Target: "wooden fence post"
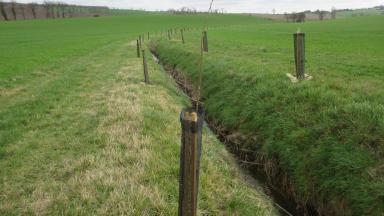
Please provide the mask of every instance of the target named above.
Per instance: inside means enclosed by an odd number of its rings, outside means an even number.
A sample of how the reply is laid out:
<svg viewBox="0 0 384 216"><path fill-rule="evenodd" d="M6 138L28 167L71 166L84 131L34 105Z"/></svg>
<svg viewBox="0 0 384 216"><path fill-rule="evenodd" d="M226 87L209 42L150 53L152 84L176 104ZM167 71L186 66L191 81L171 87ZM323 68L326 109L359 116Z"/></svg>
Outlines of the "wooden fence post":
<svg viewBox="0 0 384 216"><path fill-rule="evenodd" d="M137 42L137 57L140 58L140 43L138 39Z"/></svg>
<svg viewBox="0 0 384 216"><path fill-rule="evenodd" d="M207 31L203 31L203 40L202 38L203 42L203 50L204 52L208 52L208 44Z"/></svg>
<svg viewBox="0 0 384 216"><path fill-rule="evenodd" d="M184 34L184 30L182 29L180 30L181 34L182 43L185 44Z"/></svg>
<svg viewBox="0 0 384 216"><path fill-rule="evenodd" d="M180 168L179 197L179 216L196 216L197 212L198 194L199 180L200 166L202 139L202 131L204 119L204 111L197 112L192 108L188 109L184 109L181 113L180 118L182 130L181 143Z"/></svg>
<svg viewBox="0 0 384 216"><path fill-rule="evenodd" d="M143 48L142 52L143 62L144 76L144 80L146 84L150 84L148 72L148 67L146 58L145 54L145 50Z"/></svg>
<svg viewBox="0 0 384 216"><path fill-rule="evenodd" d="M294 36L294 46L296 70L296 78L300 80L303 80L305 77L305 33L295 33Z"/></svg>

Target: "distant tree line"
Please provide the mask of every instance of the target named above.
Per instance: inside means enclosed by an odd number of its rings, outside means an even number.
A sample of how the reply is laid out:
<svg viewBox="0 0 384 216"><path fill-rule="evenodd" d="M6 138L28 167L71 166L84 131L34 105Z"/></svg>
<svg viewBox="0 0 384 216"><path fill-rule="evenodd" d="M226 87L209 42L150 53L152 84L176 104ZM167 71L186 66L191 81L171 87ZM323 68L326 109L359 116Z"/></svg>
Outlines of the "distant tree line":
<svg viewBox="0 0 384 216"><path fill-rule="evenodd" d="M13 2L6 2L0 1L0 20L11 21L9 20L36 19L47 19L66 18L86 16L104 16L109 14L109 8L107 7L81 6L67 4L62 2L58 2L46 1L42 4L32 3L24 4Z"/></svg>
<svg viewBox="0 0 384 216"><path fill-rule="evenodd" d="M287 22L305 22L306 17L306 13L305 12L302 12L298 13L284 14L284 16Z"/></svg>
<svg viewBox="0 0 384 216"><path fill-rule="evenodd" d="M170 9L167 11L168 13L177 14L192 14L203 13L207 13L209 12L203 11L198 11L194 8L183 7L179 9ZM213 9L210 13L214 13L217 14L221 13L225 13L224 9Z"/></svg>
<svg viewBox="0 0 384 216"><path fill-rule="evenodd" d="M334 8L330 11L332 12L322 10L310 11L305 11L297 13L285 13L284 16L287 22L305 22L307 17L310 15L316 15L320 21L324 20L326 16L332 19L336 19L337 10Z"/></svg>

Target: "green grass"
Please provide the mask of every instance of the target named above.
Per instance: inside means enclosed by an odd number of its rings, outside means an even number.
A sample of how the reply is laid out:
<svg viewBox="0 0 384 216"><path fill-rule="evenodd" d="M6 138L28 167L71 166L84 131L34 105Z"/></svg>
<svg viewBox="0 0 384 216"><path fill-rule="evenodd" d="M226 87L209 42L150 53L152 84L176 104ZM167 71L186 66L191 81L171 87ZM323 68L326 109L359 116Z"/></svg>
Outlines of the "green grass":
<svg viewBox="0 0 384 216"><path fill-rule="evenodd" d="M338 17L343 18L348 18L362 16L371 16L384 15L384 10L380 10L374 9L370 8L372 9L359 9L351 11L346 11L338 12L337 15Z"/></svg>
<svg viewBox="0 0 384 216"><path fill-rule="evenodd" d="M153 33L162 30L173 27L189 26L192 27L202 26L205 22L212 25L227 25L243 23L259 22L259 20L248 17L235 15L231 16L224 16L220 15L210 16L203 15L197 16L187 16L171 15L163 13L145 13L136 12L131 15L117 17L81 18L53 20L34 20L14 22L0 22L0 29L2 33L0 36L0 49L4 51L0 53L1 64L0 65L0 78L3 84L5 79L14 78L18 78L23 79L26 74L30 74L35 70L47 65L53 64L58 61L68 58L74 59L87 53L98 47L108 44L117 40L137 38L141 34L145 34L149 31Z"/></svg>
<svg viewBox="0 0 384 216"><path fill-rule="evenodd" d="M0 215L177 215L180 126L178 117L182 107L189 106L186 98L175 86L170 78L151 61L150 73L153 84L146 87L142 82L141 60L136 58L135 40L139 34L182 25L201 26L205 16L175 16L163 14L136 13L130 16L56 20L47 20L0 23L0 137ZM272 215L276 213L270 201L257 185L252 185L238 169L234 160L209 130L205 129L199 211L205 215ZM210 16L207 23L221 25L260 22L253 18L238 16Z"/></svg>
<svg viewBox="0 0 384 216"><path fill-rule="evenodd" d="M207 112L210 116L228 129L245 135L241 148L255 151L255 155L264 154L270 159L278 158L281 168L289 175L297 196L303 201L311 200L327 215L381 215L384 211L384 175L383 168L384 146L383 142L384 132L384 73L384 44L382 40L384 16L365 17L321 22L310 22L303 24L269 23L209 31L209 40L210 52L205 55L202 91ZM164 39L154 40L152 46L156 48L161 60L181 71L196 85L199 74L198 68L200 33L192 32L185 36L187 42L184 46L176 39L170 42ZM294 73L293 44L292 34L299 28L306 33L307 71L315 79L295 84L289 80L285 73Z"/></svg>

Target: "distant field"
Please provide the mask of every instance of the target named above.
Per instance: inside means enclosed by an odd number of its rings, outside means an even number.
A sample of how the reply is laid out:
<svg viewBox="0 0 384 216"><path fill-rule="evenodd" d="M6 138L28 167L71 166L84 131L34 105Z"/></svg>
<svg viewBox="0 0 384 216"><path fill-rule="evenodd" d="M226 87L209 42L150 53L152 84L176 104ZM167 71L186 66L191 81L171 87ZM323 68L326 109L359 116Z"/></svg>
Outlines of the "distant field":
<svg viewBox="0 0 384 216"><path fill-rule="evenodd" d="M325 215L381 215L384 211L384 123L384 53L383 28L384 16L366 16L332 21L308 22L303 24L281 23L269 23L251 26L209 30L209 53L205 55L202 91L207 112L218 124L235 134L242 134L239 148L254 152L255 158L260 158L260 153L273 161L278 160L281 168L287 172L293 187L285 185L288 191L300 201L313 203ZM186 35L186 44L182 45L177 38L170 42L164 38L153 42L152 47L156 49L162 61L183 72L187 76L188 80L196 85L199 75L198 68L200 33L193 32ZM307 73L313 76L313 80L294 84L287 78L286 73L294 73L293 44L293 33L300 30L306 33Z"/></svg>
<svg viewBox="0 0 384 216"><path fill-rule="evenodd" d="M204 16L189 16L171 15L164 13L151 13L135 12L131 15L116 17L83 18L67 19L45 20L35 20L12 22L0 22L0 49L3 50L0 54L0 87L4 80L16 76L22 76L32 73L34 70L67 58L75 58L83 55L106 44L124 40L133 39L137 38L140 33L144 34L149 31L154 32L172 27L189 26L194 27L201 26L207 18ZM248 24L254 22L261 22L256 19L244 16L226 16L219 15L208 18L208 24L220 24L224 25L239 24Z"/></svg>
<svg viewBox="0 0 384 216"><path fill-rule="evenodd" d="M384 15L384 10L370 9L357 9L359 10L348 11L338 12L338 17L343 18L347 18L361 16L371 16L380 15Z"/></svg>

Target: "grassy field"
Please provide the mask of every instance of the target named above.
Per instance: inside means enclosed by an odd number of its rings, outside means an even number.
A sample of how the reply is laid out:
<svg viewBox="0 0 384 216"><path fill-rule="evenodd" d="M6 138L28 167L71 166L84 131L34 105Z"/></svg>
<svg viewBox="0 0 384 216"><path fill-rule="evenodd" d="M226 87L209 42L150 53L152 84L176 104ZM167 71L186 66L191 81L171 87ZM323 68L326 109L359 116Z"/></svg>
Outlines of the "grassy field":
<svg viewBox="0 0 384 216"><path fill-rule="evenodd" d="M337 15L340 18L348 18L362 16L369 16L384 15L384 10L380 10L374 9L370 8L372 9L359 9L351 11L346 11L338 12Z"/></svg>
<svg viewBox="0 0 384 216"><path fill-rule="evenodd" d="M266 157L272 161L279 160L278 164L288 175L293 188L288 183L287 190L300 202L314 204L323 215L382 215L384 211L384 142L384 106L384 44L382 38L384 34L384 16L369 16L332 21L310 22L302 24L268 23L248 26L209 30L209 53L205 55L202 90L207 112L219 125L236 134L241 134L241 148L254 152L255 158ZM199 75L198 65L200 53L200 32L192 32L185 35L187 43L183 46L176 37L171 41L164 39L152 40L152 47L156 49L162 61L180 71L196 86ZM294 73L293 44L292 34L299 29L306 33L307 73L314 77L312 81L306 81L294 84L287 78L286 73Z"/></svg>
<svg viewBox="0 0 384 216"><path fill-rule="evenodd" d="M47 20L0 23L0 133L0 215L177 215L180 129L178 117L181 109L188 105L187 99L175 86L172 80L151 61L150 72L153 85L145 86L142 82L141 60L136 58L135 40L139 34L183 25L201 26L205 16L179 16L160 14L135 14L130 16L56 20ZM237 169L237 164L210 131L206 129L204 139L199 211L201 215L276 215L271 201L263 194L262 190ZM254 18L239 16L210 16L208 22L213 25L233 24L261 22Z"/></svg>

